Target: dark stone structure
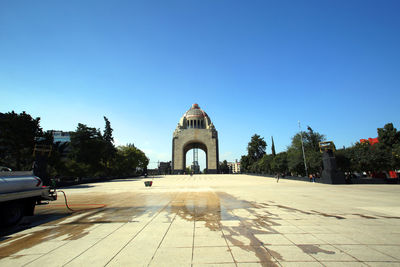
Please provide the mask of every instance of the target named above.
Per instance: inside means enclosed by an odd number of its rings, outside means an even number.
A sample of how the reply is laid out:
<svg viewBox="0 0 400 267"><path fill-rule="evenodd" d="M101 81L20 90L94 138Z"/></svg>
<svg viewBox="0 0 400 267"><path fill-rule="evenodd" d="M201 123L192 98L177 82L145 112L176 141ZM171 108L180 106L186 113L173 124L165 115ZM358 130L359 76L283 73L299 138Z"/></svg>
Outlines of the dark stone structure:
<svg viewBox="0 0 400 267"><path fill-rule="evenodd" d="M333 151L330 149L328 149L324 151L323 152L322 158L323 162L323 167L324 167L321 178L321 182L325 183L334 184L344 184L346 183L345 178L343 173L337 169L336 160Z"/></svg>
<svg viewBox="0 0 400 267"><path fill-rule="evenodd" d="M162 175L171 174L171 161L167 162L160 162L158 168L158 174L164 174Z"/></svg>

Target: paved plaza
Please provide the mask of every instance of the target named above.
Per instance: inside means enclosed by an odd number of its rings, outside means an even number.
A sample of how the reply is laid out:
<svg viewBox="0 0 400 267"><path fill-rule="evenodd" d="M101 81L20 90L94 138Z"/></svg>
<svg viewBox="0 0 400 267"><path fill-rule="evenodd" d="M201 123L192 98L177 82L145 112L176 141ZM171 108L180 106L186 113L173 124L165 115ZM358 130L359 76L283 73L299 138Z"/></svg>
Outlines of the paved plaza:
<svg viewBox="0 0 400 267"><path fill-rule="evenodd" d="M400 266L400 185L329 185L281 179L278 184L274 178L241 175L178 175L153 178L153 187L145 187L142 179L117 180L101 183L80 185L64 189L73 212L66 209L63 196L59 193L59 199L45 206L37 207L36 216L25 218L21 225L0 238L0 266L207 266Z"/></svg>

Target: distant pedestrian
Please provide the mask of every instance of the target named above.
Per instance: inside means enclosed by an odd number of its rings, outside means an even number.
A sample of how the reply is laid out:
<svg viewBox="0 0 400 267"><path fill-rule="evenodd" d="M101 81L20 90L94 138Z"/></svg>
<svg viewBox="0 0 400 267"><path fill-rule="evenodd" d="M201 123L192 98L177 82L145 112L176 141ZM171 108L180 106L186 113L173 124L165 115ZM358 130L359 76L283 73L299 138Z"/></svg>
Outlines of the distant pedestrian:
<svg viewBox="0 0 400 267"><path fill-rule="evenodd" d="M277 181L278 184L280 177L280 173L277 173L276 175Z"/></svg>

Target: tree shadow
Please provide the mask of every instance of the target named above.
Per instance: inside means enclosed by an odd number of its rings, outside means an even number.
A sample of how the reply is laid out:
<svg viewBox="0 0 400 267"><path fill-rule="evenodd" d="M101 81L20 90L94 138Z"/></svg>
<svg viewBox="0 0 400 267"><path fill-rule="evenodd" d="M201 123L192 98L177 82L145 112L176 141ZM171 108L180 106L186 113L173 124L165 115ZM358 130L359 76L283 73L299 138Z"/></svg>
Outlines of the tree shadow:
<svg viewBox="0 0 400 267"><path fill-rule="evenodd" d="M94 187L93 185L83 184L79 184L77 185L64 186L56 188L59 190L62 189L75 189L90 188Z"/></svg>
<svg viewBox="0 0 400 267"><path fill-rule="evenodd" d="M166 177L162 175L150 175L146 177L143 176L131 178L123 178L112 180L104 181L107 182L119 182L134 181L138 181L154 179L162 179Z"/></svg>

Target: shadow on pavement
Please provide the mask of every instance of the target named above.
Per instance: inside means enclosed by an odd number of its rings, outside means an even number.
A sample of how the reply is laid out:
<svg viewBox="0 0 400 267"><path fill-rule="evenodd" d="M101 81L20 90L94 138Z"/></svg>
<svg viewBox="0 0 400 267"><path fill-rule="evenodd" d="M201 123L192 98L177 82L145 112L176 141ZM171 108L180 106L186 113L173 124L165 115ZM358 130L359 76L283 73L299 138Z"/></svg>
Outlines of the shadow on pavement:
<svg viewBox="0 0 400 267"><path fill-rule="evenodd" d="M77 184L79 185L64 186L56 188L59 189L75 189L90 188L94 187L93 185L81 184Z"/></svg>
<svg viewBox="0 0 400 267"><path fill-rule="evenodd" d="M38 226L54 221L61 219L70 215L71 213L65 212L67 213L47 214L39 214L32 216L26 216L22 219L20 223L14 226L9 227L0 229L0 241L2 241L10 238L9 236L22 231Z"/></svg>

